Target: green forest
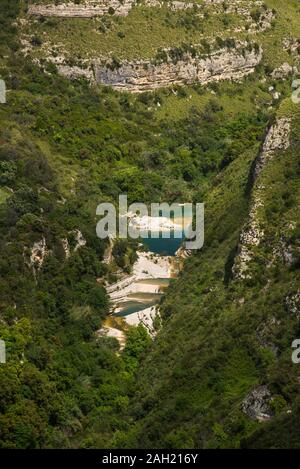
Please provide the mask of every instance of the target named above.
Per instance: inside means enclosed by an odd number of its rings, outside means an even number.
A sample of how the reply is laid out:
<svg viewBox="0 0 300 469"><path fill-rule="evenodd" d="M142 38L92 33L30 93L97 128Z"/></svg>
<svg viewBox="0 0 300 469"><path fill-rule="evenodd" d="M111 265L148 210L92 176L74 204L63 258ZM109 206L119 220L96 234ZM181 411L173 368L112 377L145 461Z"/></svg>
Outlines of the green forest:
<svg viewBox="0 0 300 469"><path fill-rule="evenodd" d="M264 48L263 59L251 73L239 79L177 85L140 93L120 92L109 86L91 83L83 76L72 80L60 74L54 63L36 61L47 33L52 41L61 40L65 25L56 19L37 18L33 26L32 56L24 54L20 33L20 20L28 1L0 0L0 78L6 82L6 104L0 104L0 337L6 344L6 364L0 364L0 449L109 448L300 448L300 365L292 363L292 342L300 337L300 236L299 218L300 196L300 105L291 100L300 57L300 8L296 0L271 0L264 3L276 12L270 31L257 33L254 40ZM96 237L96 206L101 202L117 203L119 194L127 194L129 202L203 202L205 206L205 240L203 248L185 259L183 267L160 300L161 323L154 341L142 324L126 327L126 347L120 352L118 340L97 333L110 314L111 304L105 286L114 282L119 271L130 274L136 261L137 241L118 240L113 248L113 265L104 262L108 242ZM184 11L170 13L158 8L153 14L141 9L122 18L107 15L101 21L105 50L111 42L115 60L134 57L135 27L143 16L146 25L160 17L162 30L152 29L156 51L143 50L144 56L162 57L163 40L175 45L179 34L192 41L208 27L216 35L228 26L225 19L216 20L210 11L206 26ZM242 237L255 199L260 201L254 211L265 237L251 250L248 275L241 279L234 275ZM289 145L278 148L255 180L254 174L268 134L278 121L290 123ZM243 402L252 390L266 387L270 393L269 418L253 419L244 411ZM82 43L81 60L84 60L86 24L78 22L68 26ZM285 35L299 40L292 52L283 51L282 41ZM284 79L273 73L284 61L292 66ZM235 48L235 42L228 41L226 47ZM128 50L119 45L128 40ZM170 32L170 37L164 36L164 27Z"/></svg>

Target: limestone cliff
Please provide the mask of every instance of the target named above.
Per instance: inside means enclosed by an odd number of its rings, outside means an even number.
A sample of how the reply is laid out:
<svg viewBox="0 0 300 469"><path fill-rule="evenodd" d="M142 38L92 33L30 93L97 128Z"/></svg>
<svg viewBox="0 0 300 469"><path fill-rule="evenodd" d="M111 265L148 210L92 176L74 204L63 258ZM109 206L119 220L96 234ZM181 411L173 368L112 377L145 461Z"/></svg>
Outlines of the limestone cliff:
<svg viewBox="0 0 300 469"><path fill-rule="evenodd" d="M140 92L147 91L176 84L190 84L196 82L204 84L214 81L229 79L238 79L253 72L256 66L260 63L262 56L262 51L253 50L248 51L243 48L233 50L225 49L221 49L206 57L193 57L188 53L184 55L182 59L175 63L169 59L165 62L159 64L155 64L150 61L146 61L124 62L118 66L113 68L108 65L95 64L95 81L102 84L109 85L118 90L123 91Z"/></svg>
<svg viewBox="0 0 300 469"><path fill-rule="evenodd" d="M259 245L264 235L264 230L260 225L258 213L260 208L264 205L263 199L264 197L265 187L257 182L261 173L270 160L272 159L278 150L286 150L289 146L290 124L290 119L286 118L280 118L270 128L266 136L262 149L257 158L253 169L254 185L252 196L252 201L250 210L248 220L240 236L239 251L233 267L233 272L234 278L239 279L251 278L249 271L249 264L253 257L253 253L252 248Z"/></svg>
<svg viewBox="0 0 300 469"><path fill-rule="evenodd" d="M96 16L101 16L110 12L119 16L126 16L135 2L135 0L125 0L121 1L117 0L86 0L83 4L78 4L71 2L59 4L52 4L42 5L30 4L28 8L28 14L37 16L52 17L73 18L77 17L82 18L90 18Z"/></svg>

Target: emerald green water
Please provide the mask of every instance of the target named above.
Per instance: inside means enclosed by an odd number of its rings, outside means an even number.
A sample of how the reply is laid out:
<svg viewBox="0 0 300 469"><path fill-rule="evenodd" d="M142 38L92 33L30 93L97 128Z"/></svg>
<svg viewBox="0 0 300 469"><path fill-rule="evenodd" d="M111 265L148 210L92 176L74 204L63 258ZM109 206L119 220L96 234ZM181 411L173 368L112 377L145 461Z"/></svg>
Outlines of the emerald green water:
<svg viewBox="0 0 300 469"><path fill-rule="evenodd" d="M174 256L176 252L180 247L184 239L184 232L177 232L179 238L174 238L174 231L169 239L165 239L161 237L157 238L147 237L149 232L141 232L141 236L143 243L147 246L150 251L161 255Z"/></svg>
<svg viewBox="0 0 300 469"><path fill-rule="evenodd" d="M141 231L141 237L143 242L149 249L152 252L163 255L174 256L176 252L180 247L185 237L184 227L190 225L192 221L192 208L185 206L185 208L179 204L175 204L180 207L182 211L182 219L171 218L172 222L179 224L182 228L177 229L170 232L170 238L163 238L161 232L157 232Z"/></svg>

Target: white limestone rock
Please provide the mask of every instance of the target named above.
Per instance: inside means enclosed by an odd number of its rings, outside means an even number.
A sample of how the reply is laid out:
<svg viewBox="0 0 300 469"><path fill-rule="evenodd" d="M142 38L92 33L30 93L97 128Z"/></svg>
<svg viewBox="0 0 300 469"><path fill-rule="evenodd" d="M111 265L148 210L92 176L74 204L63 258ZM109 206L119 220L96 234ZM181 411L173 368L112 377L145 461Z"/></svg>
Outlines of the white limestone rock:
<svg viewBox="0 0 300 469"><path fill-rule="evenodd" d="M236 258L232 269L233 277L241 280L251 278L249 271L249 264L253 257L252 247L259 246L264 236L264 231L259 222L258 214L261 207L263 207L263 198L265 187L256 183L254 187L252 198L252 205L249 214L249 218L240 235L238 254ZM290 144L289 138L290 134L290 128L291 120L287 118L279 118L270 129L266 137L261 151L256 161L254 169L254 181L257 181L260 174L269 161L273 158L277 151L282 150L286 150Z"/></svg>
<svg viewBox="0 0 300 469"><path fill-rule="evenodd" d="M254 420L262 421L266 421L271 419L274 414L270 407L270 403L272 399L271 393L266 385L255 387L247 396L246 396L242 403L242 411L249 417Z"/></svg>
<svg viewBox="0 0 300 469"><path fill-rule="evenodd" d="M292 293L285 298L285 307L289 314L294 315L299 321L300 317L300 290L299 290L294 293Z"/></svg>
<svg viewBox="0 0 300 469"><path fill-rule="evenodd" d="M97 83L108 85L119 91L126 91L137 93L175 85L191 84L197 82L204 84L215 81L234 79L239 79L246 75L254 72L255 68L260 62L262 58L262 49L249 51L240 46L233 50L227 48L218 50L214 52L205 58L199 57L193 57L188 53L184 54L182 60L179 60L175 63L169 59L165 62L155 64L148 60L142 61L138 60L133 62L125 61L118 66L113 67L99 63L94 63L95 73L95 79Z"/></svg>
<svg viewBox="0 0 300 469"><path fill-rule="evenodd" d="M49 253L47 246L45 237L44 237L39 241L35 242L31 250L30 261L30 265L33 269L35 271L33 272L38 271L42 268L45 258Z"/></svg>

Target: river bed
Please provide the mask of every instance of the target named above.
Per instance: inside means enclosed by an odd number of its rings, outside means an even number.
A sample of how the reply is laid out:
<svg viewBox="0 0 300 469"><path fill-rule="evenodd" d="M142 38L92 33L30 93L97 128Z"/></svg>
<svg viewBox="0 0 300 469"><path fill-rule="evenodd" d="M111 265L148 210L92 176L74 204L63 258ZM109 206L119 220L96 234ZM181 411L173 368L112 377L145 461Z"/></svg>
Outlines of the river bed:
<svg viewBox="0 0 300 469"><path fill-rule="evenodd" d="M106 288L111 301L111 318L122 318L128 325L137 325L141 322L147 329L152 337L156 333L154 325L155 318L159 313L158 306L162 297L169 285L171 279L176 277L181 267L182 262L181 251L181 247L184 236L183 227L180 231L174 228L170 238L164 238L162 233L156 233L156 237L148 237L149 232L146 230L140 233L143 243L149 251L138 251L138 257L133 267L132 273ZM191 223L191 212L188 211L183 222L184 226ZM175 223L174 218L170 223ZM151 217L149 217L149 224L151 221Z"/></svg>

